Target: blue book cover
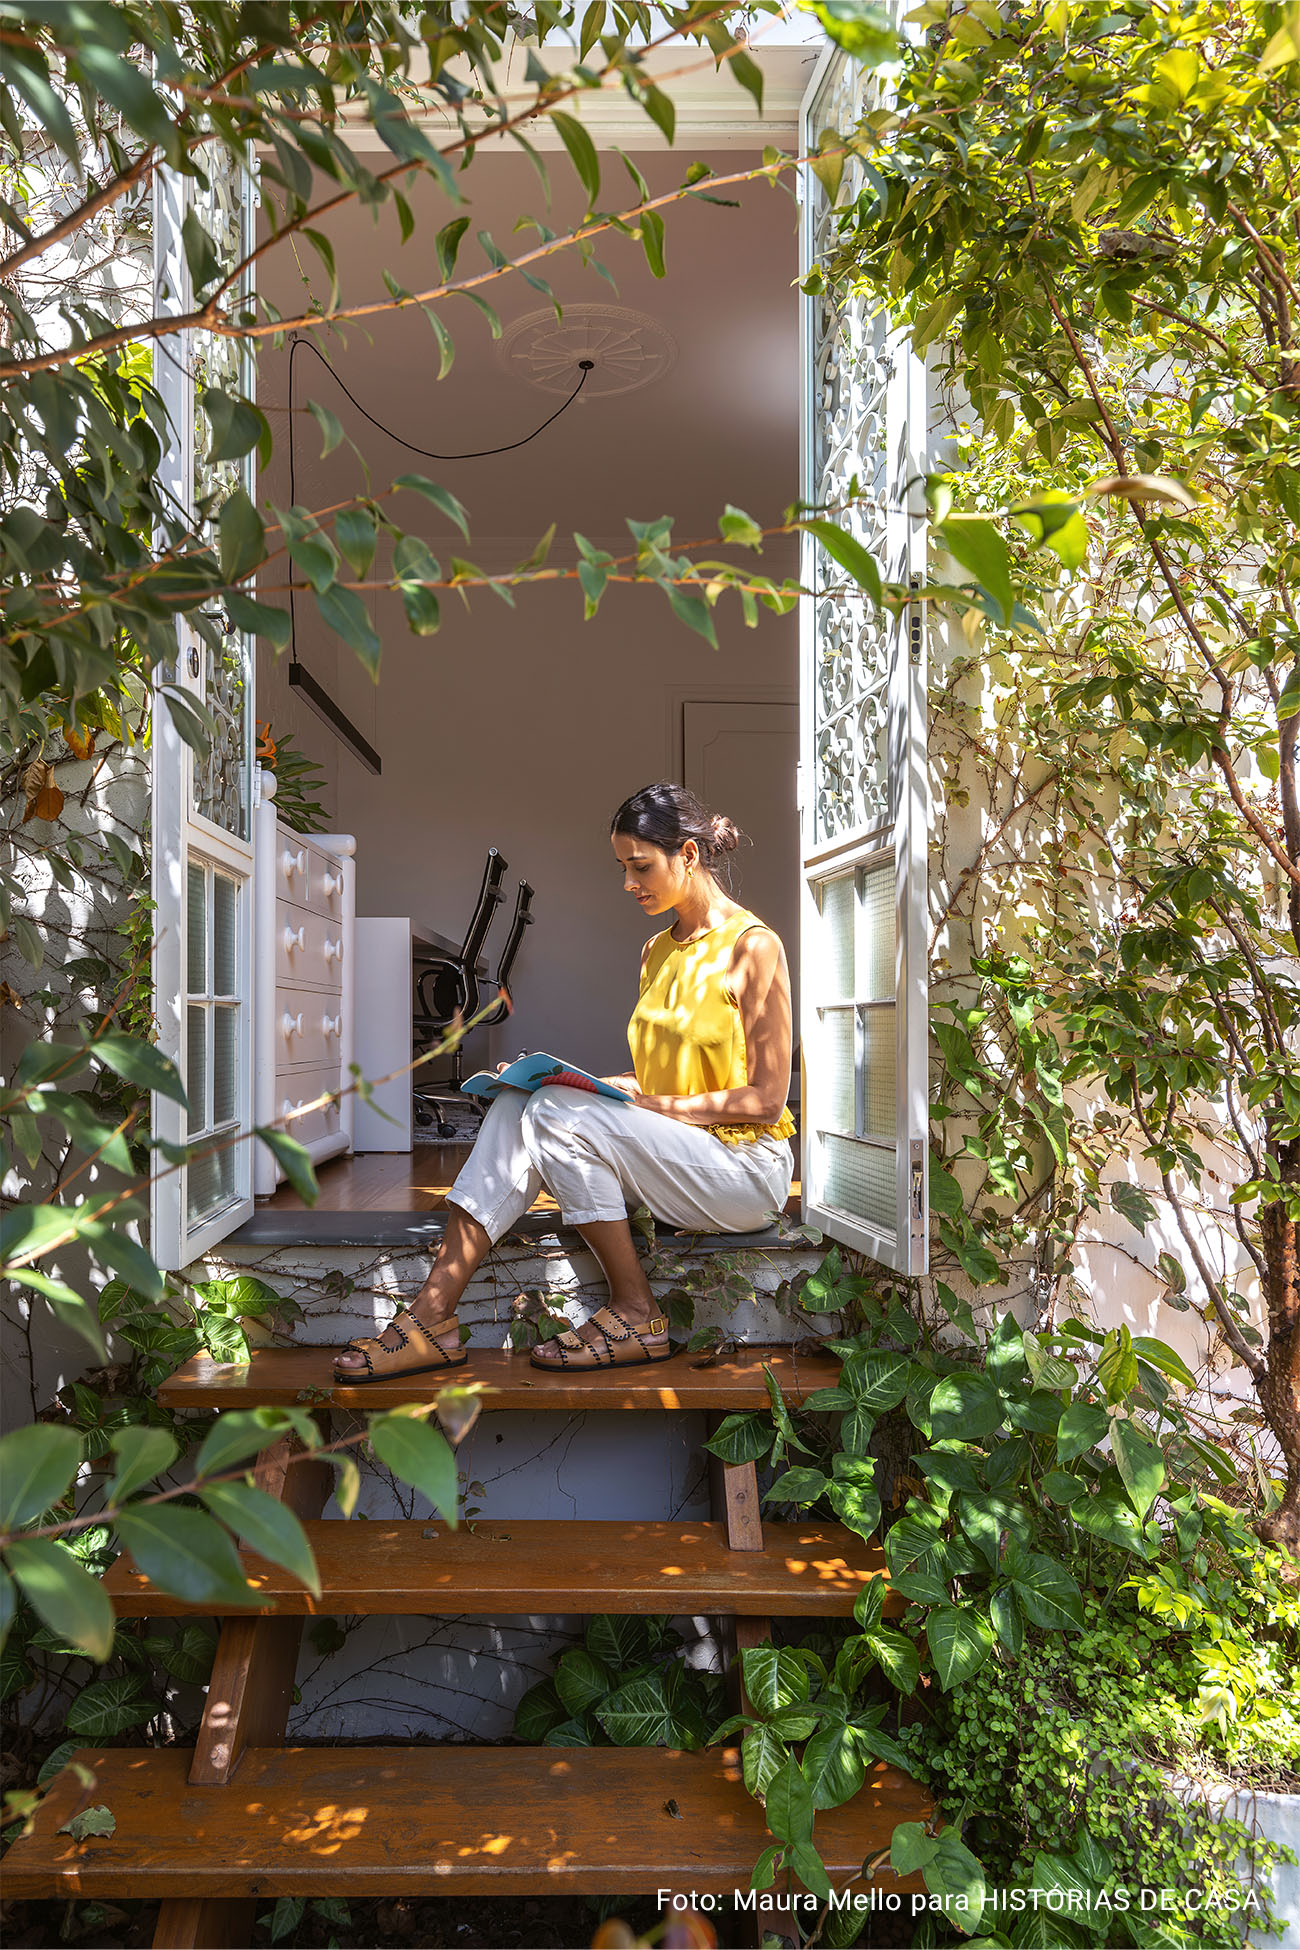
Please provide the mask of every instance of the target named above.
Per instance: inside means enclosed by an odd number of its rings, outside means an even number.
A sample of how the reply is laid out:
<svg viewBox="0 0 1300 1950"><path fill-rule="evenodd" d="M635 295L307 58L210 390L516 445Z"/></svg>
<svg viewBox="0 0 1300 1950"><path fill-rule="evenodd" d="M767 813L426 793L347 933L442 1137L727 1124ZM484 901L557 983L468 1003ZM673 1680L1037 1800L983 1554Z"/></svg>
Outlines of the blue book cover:
<svg viewBox="0 0 1300 1950"><path fill-rule="evenodd" d="M563 1063L548 1053L537 1052L522 1056L501 1072L479 1072L466 1079L461 1086L462 1093L490 1099L498 1096L503 1088L511 1088L530 1093L547 1084L557 1084L582 1090L629 1104L632 1100L627 1093L580 1069Z"/></svg>

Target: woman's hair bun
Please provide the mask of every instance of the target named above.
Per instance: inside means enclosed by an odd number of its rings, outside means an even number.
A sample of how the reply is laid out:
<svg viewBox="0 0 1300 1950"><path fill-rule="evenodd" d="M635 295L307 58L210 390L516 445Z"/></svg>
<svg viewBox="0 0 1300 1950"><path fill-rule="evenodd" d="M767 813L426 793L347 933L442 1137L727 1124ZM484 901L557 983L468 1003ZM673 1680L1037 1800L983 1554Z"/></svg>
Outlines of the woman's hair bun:
<svg viewBox="0 0 1300 1950"><path fill-rule="evenodd" d="M611 823L611 834L631 835L644 839L670 853L678 853L688 840L695 841L705 868L712 868L721 856L735 850L745 836L732 819L722 814L707 811L692 792L674 781L659 781L630 796L617 810Z"/></svg>

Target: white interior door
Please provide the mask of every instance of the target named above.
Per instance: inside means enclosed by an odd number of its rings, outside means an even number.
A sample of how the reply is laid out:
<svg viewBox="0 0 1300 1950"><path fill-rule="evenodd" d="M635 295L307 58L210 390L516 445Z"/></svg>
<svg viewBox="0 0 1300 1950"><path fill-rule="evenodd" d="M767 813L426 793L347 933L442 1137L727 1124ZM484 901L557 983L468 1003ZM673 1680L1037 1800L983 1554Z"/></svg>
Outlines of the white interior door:
<svg viewBox="0 0 1300 1950"><path fill-rule="evenodd" d="M164 1270L185 1266L232 1231L252 1210L252 941L254 673L252 642L212 606L202 631L180 620L176 663L156 671L152 747L152 891L155 907L153 974L159 1045L177 1064L188 1096L188 1113L155 1093L152 1113L154 1134L194 1155L154 1183L151 1215L153 1256ZM251 360L238 342L188 332L154 343L155 383L166 404L172 437L159 476L167 491L196 523L201 505L241 482L252 492L252 461L212 461L196 416L196 390L209 384L252 396ZM191 209L211 237L221 263L233 266L247 254L252 235L253 190L250 176L208 153L209 187L159 171L154 207L156 299L160 310L188 310L191 293L180 228ZM199 703L216 731L202 757L180 735L164 694L170 690Z"/></svg>
<svg viewBox="0 0 1300 1950"><path fill-rule="evenodd" d="M772 927L786 946L797 1019L798 975L798 893L799 847L796 805L799 719L797 705L772 701L687 701L683 703L683 782L709 807L733 817L747 837L736 853L728 857L735 897Z"/></svg>
<svg viewBox="0 0 1300 1950"><path fill-rule="evenodd" d="M923 616L917 603L898 622L876 609L810 536L804 537L801 638L802 1039L804 1062L803 1171L805 1217L833 1237L904 1273L926 1267L928 1175L926 893L928 810L925 758L926 682ZM925 368L886 317L872 317L864 299L828 293L802 301L802 497L863 542L891 580L906 582L924 568ZM804 150L815 148L823 130L849 130L875 102L879 82L834 49L820 63L803 103ZM804 177L801 274L824 259L834 242L833 209L810 171ZM859 163L850 159L837 201L849 205L861 187Z"/></svg>

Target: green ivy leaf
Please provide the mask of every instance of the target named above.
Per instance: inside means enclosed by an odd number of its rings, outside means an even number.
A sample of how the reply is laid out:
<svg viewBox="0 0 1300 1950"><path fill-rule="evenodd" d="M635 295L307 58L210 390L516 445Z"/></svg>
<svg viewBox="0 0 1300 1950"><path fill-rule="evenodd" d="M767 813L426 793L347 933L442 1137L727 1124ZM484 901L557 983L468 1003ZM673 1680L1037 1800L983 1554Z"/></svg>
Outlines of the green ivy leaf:
<svg viewBox="0 0 1300 1950"><path fill-rule="evenodd" d="M1145 1518L1156 1496L1165 1485L1166 1475L1163 1457L1159 1448L1145 1439L1136 1425L1130 1419L1115 1419L1111 1426L1111 1446L1117 1468L1139 1518Z"/></svg>
<svg viewBox="0 0 1300 1950"><path fill-rule="evenodd" d="M807 1668L791 1648L764 1646L742 1650L741 1659L745 1690L757 1713L768 1716L784 1708L802 1703L809 1698L810 1684Z"/></svg>
<svg viewBox="0 0 1300 1950"><path fill-rule="evenodd" d="M856 1738L846 1725L839 1723L824 1727L809 1740L802 1756L801 1769L810 1791L815 1809L827 1809L839 1806L856 1794L865 1780L866 1766Z"/></svg>
<svg viewBox="0 0 1300 1950"><path fill-rule="evenodd" d="M83 1456L83 1439L75 1429L47 1423L38 1423L13 1430L0 1438L0 1527L7 1531L16 1530L61 1502L78 1470Z"/></svg>
<svg viewBox="0 0 1300 1950"><path fill-rule="evenodd" d="M114 1522L122 1542L130 1551L137 1567L160 1589L193 1604L229 1605L239 1609L256 1603L256 1594L249 1588L230 1537L207 1513L173 1503L136 1504L120 1512Z"/></svg>
<svg viewBox="0 0 1300 1950"><path fill-rule="evenodd" d="M228 581L236 581L251 572L264 559L264 523L242 485L235 489L223 504L218 520L219 551L222 577Z"/></svg>
<svg viewBox="0 0 1300 1950"><path fill-rule="evenodd" d="M301 1143L284 1132L268 1127L255 1127L254 1135L262 1140L280 1165L293 1189L309 1207L315 1204L319 1191L310 1155Z"/></svg>
<svg viewBox="0 0 1300 1950"><path fill-rule="evenodd" d="M1062 1413L1057 1430L1057 1454L1061 1463L1068 1463L1103 1441L1110 1427L1110 1420L1099 1406L1081 1402L1070 1403Z"/></svg>
<svg viewBox="0 0 1300 1950"><path fill-rule="evenodd" d="M948 1375L939 1381L930 1397L930 1413L933 1436L936 1441L953 1437L972 1442L990 1434L1002 1425L1005 1419L1004 1402L993 1382L984 1372Z"/></svg>
<svg viewBox="0 0 1300 1950"><path fill-rule="evenodd" d="M997 619L1004 627L1010 624L1015 601L1011 577L1011 559L1007 544L992 522L982 517L951 515L948 519L935 525L934 535L951 556L974 576L978 584L993 601L998 611Z"/></svg>
<svg viewBox="0 0 1300 1950"><path fill-rule="evenodd" d="M548 119L559 134L588 197L588 207L594 207L600 191L601 174L598 156L593 140L583 124L571 115L557 110L551 110Z"/></svg>
<svg viewBox="0 0 1300 1950"><path fill-rule="evenodd" d="M369 1435L374 1452L401 1480L414 1486L426 1497L450 1528L457 1525L457 1484L455 1454L440 1431L399 1412L371 1420Z"/></svg>
<svg viewBox="0 0 1300 1950"><path fill-rule="evenodd" d="M926 1637L936 1672L944 1691L964 1683L988 1660L993 1648L993 1632L987 1618L973 1607L950 1605L931 1612L926 1620Z"/></svg>
<svg viewBox="0 0 1300 1950"><path fill-rule="evenodd" d="M765 1811L768 1828L777 1841L811 1843L814 1819L814 1804L811 1790L797 1761L789 1759L776 1772L769 1783L765 1799Z"/></svg>
<svg viewBox="0 0 1300 1950"><path fill-rule="evenodd" d="M887 10L872 0L798 0L799 10L812 13L820 22L829 38L867 69L874 69L888 64L898 59L899 45L897 31Z"/></svg>
<svg viewBox="0 0 1300 1950"><path fill-rule="evenodd" d="M883 598L883 582L879 567L870 553L857 538L828 520L818 518L798 523L800 527L815 537L835 562L879 605Z"/></svg>
<svg viewBox="0 0 1300 1950"><path fill-rule="evenodd" d="M784 1472L764 1494L764 1500L801 1504L811 1503L825 1491L828 1480L820 1470L804 1467L797 1467Z"/></svg>
<svg viewBox="0 0 1300 1950"><path fill-rule="evenodd" d="M102 1662L110 1656L115 1628L113 1607L98 1578L92 1576L64 1546L52 1538L17 1538L6 1547L5 1560L8 1568L45 1624L63 1641L82 1650L91 1659Z"/></svg>
<svg viewBox="0 0 1300 1950"><path fill-rule="evenodd" d="M562 1655L555 1668L554 1685L559 1698L569 1715L578 1715L615 1689L616 1675L605 1663L584 1648L573 1648Z"/></svg>
<svg viewBox="0 0 1300 1950"><path fill-rule="evenodd" d="M734 1465L758 1460L767 1456L774 1441L773 1431L766 1417L757 1411L727 1415L711 1439L703 1446L724 1463Z"/></svg>
<svg viewBox="0 0 1300 1950"><path fill-rule="evenodd" d="M178 1453L178 1444L166 1429L134 1424L116 1431L110 1439L110 1445L117 1458L117 1473L106 1490L106 1503L122 1504L140 1488L170 1468Z"/></svg>
<svg viewBox="0 0 1300 1950"><path fill-rule="evenodd" d="M188 1101L178 1072L171 1060L152 1044L116 1031L96 1034L87 1046L87 1054L126 1080L147 1091L156 1092L188 1110Z"/></svg>
<svg viewBox="0 0 1300 1950"><path fill-rule="evenodd" d="M134 1673L103 1678L80 1690L70 1704L65 1716L65 1727L84 1741L98 1743L111 1740L131 1726L142 1724L155 1717L157 1708L143 1696L139 1679Z"/></svg>
<svg viewBox="0 0 1300 1950"><path fill-rule="evenodd" d="M782 1738L767 1725L755 1725L746 1730L742 1743L742 1768L746 1789L753 1796L761 1798L765 1795L772 1780L790 1758L787 1746Z"/></svg>
<svg viewBox="0 0 1300 1950"><path fill-rule="evenodd" d="M1098 1377L1111 1403L1121 1402L1138 1385L1138 1370L1129 1329L1123 1325L1107 1332L1097 1360Z"/></svg>
<svg viewBox="0 0 1300 1950"><path fill-rule="evenodd" d="M287 1569L318 1600L321 1594L320 1579L308 1537L299 1519L287 1505L248 1482L207 1483L199 1493L207 1509L261 1556Z"/></svg>

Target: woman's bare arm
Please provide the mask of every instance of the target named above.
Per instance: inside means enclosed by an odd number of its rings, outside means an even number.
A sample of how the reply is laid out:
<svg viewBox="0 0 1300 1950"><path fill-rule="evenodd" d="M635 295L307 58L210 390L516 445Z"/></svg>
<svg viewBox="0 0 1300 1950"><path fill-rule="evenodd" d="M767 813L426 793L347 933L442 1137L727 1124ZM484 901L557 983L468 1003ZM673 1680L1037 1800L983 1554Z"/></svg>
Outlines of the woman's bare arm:
<svg viewBox="0 0 1300 1950"><path fill-rule="evenodd" d="M737 939L729 977L744 1026L749 1083L738 1088L689 1096L655 1096L636 1093L637 1105L691 1124L740 1123L776 1123L788 1098L792 1045L792 1014L789 975L784 949L778 937L769 928L750 928Z"/></svg>
<svg viewBox="0 0 1300 1950"><path fill-rule="evenodd" d="M625 1092L629 1095L635 1097L639 1095L639 1082L634 1072L630 1070L619 1075L602 1077L602 1081ZM651 935L644 944L641 955L641 977L644 978L645 968L649 953L655 937Z"/></svg>

